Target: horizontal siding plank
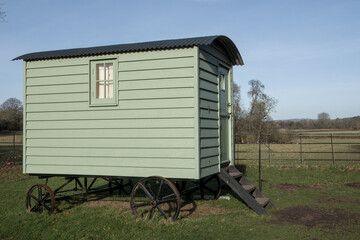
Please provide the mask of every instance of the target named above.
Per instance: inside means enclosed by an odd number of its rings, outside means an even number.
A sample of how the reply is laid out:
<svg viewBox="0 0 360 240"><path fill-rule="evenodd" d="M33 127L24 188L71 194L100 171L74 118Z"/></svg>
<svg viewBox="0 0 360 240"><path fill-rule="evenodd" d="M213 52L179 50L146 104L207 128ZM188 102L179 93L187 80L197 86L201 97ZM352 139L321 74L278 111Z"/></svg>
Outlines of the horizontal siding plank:
<svg viewBox="0 0 360 240"><path fill-rule="evenodd" d="M142 99L152 99L173 98L185 98L194 97L194 88L190 87L192 88L181 88L159 89L153 89L128 91L124 90L120 90L119 93L119 101L123 100Z"/></svg>
<svg viewBox="0 0 360 240"><path fill-rule="evenodd" d="M93 120L85 121L87 120L77 121L28 121L26 125L26 129L64 129L119 129L134 128L138 129L155 128L185 128L194 127L194 118L185 118L181 119L180 118L176 119L132 119L110 120Z"/></svg>
<svg viewBox="0 0 360 240"><path fill-rule="evenodd" d="M217 138L211 138L207 139L200 139L200 147L203 148L215 147L219 146L219 139Z"/></svg>
<svg viewBox="0 0 360 240"><path fill-rule="evenodd" d="M174 78L172 79L162 79L144 80L140 80L134 81L136 80L126 81L119 81L119 89L122 90L132 90L151 89L172 88L179 88L194 87L194 79L192 78Z"/></svg>
<svg viewBox="0 0 360 240"><path fill-rule="evenodd" d="M213 93L218 93L218 85L214 84L215 83L210 82L200 79L200 84L199 82L200 89L204 89L208 91L215 92Z"/></svg>
<svg viewBox="0 0 360 240"><path fill-rule="evenodd" d="M216 165L212 166L208 166L204 168L201 168L200 170L200 178L202 178L215 174L219 173L219 167L217 163Z"/></svg>
<svg viewBox="0 0 360 240"><path fill-rule="evenodd" d="M218 112L216 111L210 110L200 109L200 118L213 119L219 119Z"/></svg>
<svg viewBox="0 0 360 240"><path fill-rule="evenodd" d="M214 102L218 102L218 95L215 93L203 90L200 89L200 98L202 99L209 100Z"/></svg>
<svg viewBox="0 0 360 240"><path fill-rule="evenodd" d="M89 87L88 83L85 83L81 84L62 85L42 86L28 86L27 89L27 94L52 94L71 93L88 92L89 88Z"/></svg>
<svg viewBox="0 0 360 240"><path fill-rule="evenodd" d="M27 62L27 67L28 69L35 68L40 68L59 67L65 66L80 65L84 65L89 63L89 58L87 57L82 57L84 58L78 57L74 58L58 59L51 59L36 61L31 61Z"/></svg>
<svg viewBox="0 0 360 240"><path fill-rule="evenodd" d="M28 95L26 101L28 103L54 103L73 102L81 102L88 101L89 97L89 93L72 93L68 94L52 94L32 95Z"/></svg>
<svg viewBox="0 0 360 240"><path fill-rule="evenodd" d="M202 69L208 72L212 73L216 75L218 75L218 71L217 66L210 63L206 62L201 59L200 58L199 67Z"/></svg>
<svg viewBox="0 0 360 240"><path fill-rule="evenodd" d="M159 148L194 148L194 139L115 139L117 140L109 139L52 139L27 139L26 144L27 147L60 147L69 148L74 147L81 148L79 147L88 148L95 148L93 147L102 148ZM209 141L203 144L207 146L214 144Z"/></svg>
<svg viewBox="0 0 360 240"><path fill-rule="evenodd" d="M218 79L217 75L212 74L207 72L200 69L199 72L199 77L202 79L204 79L215 84L218 84Z"/></svg>
<svg viewBox="0 0 360 240"><path fill-rule="evenodd" d="M140 177L157 176L161 176L166 178L195 179L196 177L195 169L166 168L153 167L149 168L145 167L135 167L101 166L82 166L70 165L72 166L64 165L34 165L26 164L26 173L39 174L45 174L64 175L62 174L71 175L98 176L107 176L130 177Z"/></svg>
<svg viewBox="0 0 360 240"><path fill-rule="evenodd" d="M194 137L194 128L180 128L176 129L168 128L164 128L160 129L72 129L68 130L64 129L60 130L27 130L26 133L27 138L91 138L183 138L187 138ZM212 134L206 128L201 131L207 131L210 138L211 137L217 137Z"/></svg>
<svg viewBox="0 0 360 240"><path fill-rule="evenodd" d="M54 85L73 84L88 84L89 82L89 78L88 74L84 74L82 75L76 75L58 76L54 76L43 78L45 77L33 78L27 78L27 86L35 86L50 85Z"/></svg>
<svg viewBox="0 0 360 240"><path fill-rule="evenodd" d="M161 99L123 100L119 101L119 105L116 107L109 106L105 108L109 110L130 109L154 109L177 108L181 108L194 107L194 98L170 98L168 99ZM89 103L87 99L86 101L82 102L66 103L26 103L27 112L40 112L73 111L101 111L105 109L102 107L89 107Z"/></svg>
<svg viewBox="0 0 360 240"><path fill-rule="evenodd" d="M89 68L88 64L86 65L77 65L61 67L48 68L28 69L27 70L27 77L39 77L58 76L68 75L81 74L88 74L89 70Z"/></svg>
<svg viewBox="0 0 360 240"><path fill-rule="evenodd" d="M159 59L155 59L139 61L127 62L119 62L119 68L118 68L120 72L127 71L149 70L158 69L179 68L189 67L193 67L194 61L193 57L188 57L184 58L179 58Z"/></svg>
<svg viewBox="0 0 360 240"><path fill-rule="evenodd" d="M218 111L218 103L209 101L202 99L200 99L200 108L204 109L208 109Z"/></svg>
<svg viewBox="0 0 360 240"><path fill-rule="evenodd" d="M204 148L200 149L200 158L206 158L215 156L219 156L219 149L218 147L214 147L212 148Z"/></svg>
<svg viewBox="0 0 360 240"><path fill-rule="evenodd" d="M161 59L175 58L184 57L193 57L194 55L194 49L192 48L184 48L182 49L161 50L153 51L139 52L127 53L119 54L119 62L148 60Z"/></svg>
<svg viewBox="0 0 360 240"><path fill-rule="evenodd" d="M129 119L133 118L138 119L142 119L173 118L185 118L194 116L194 108L180 108L176 109L172 109L154 110L150 109L136 110L105 110L100 112L98 111L90 111L68 112L54 112L50 114L45 112L35 113L27 113L27 120L78 120L107 119Z"/></svg>
<svg viewBox="0 0 360 240"><path fill-rule="evenodd" d="M231 63L228 58L227 56L226 56L222 53L213 47L211 46L200 46L201 50L206 52L211 55L217 58L222 61L228 65L231 65Z"/></svg>
<svg viewBox="0 0 360 240"><path fill-rule="evenodd" d="M217 165L219 162L219 157L217 156L212 156L214 157L202 158L200 161L200 168L205 168L205 167Z"/></svg>
<svg viewBox="0 0 360 240"><path fill-rule="evenodd" d="M200 49L199 54L200 59L204 60L216 66L218 65L218 59L215 57L211 55L202 49Z"/></svg>
<svg viewBox="0 0 360 240"><path fill-rule="evenodd" d="M146 149L142 148L130 149L110 149L94 148L86 149L86 151L82 148L39 148L27 147L27 156L35 156L72 157L97 157L128 158L158 158L175 159L179 158L184 159L193 159L195 155L195 149L184 149L160 148Z"/></svg>
<svg viewBox="0 0 360 240"><path fill-rule="evenodd" d="M219 134L218 129L200 129L200 138L208 138L219 137Z"/></svg>
<svg viewBox="0 0 360 240"><path fill-rule="evenodd" d="M167 69L153 70L134 71L132 72L120 72L119 75L119 80L128 80L147 79L174 78L176 77L180 78L193 77L194 75L194 68L192 67L188 67L186 68Z"/></svg>
<svg viewBox="0 0 360 240"><path fill-rule="evenodd" d="M52 157L28 156L27 164L34 165L66 165L70 166L74 165L87 167L88 166L106 166L129 167L154 167L167 168L165 167L174 168L187 168L191 169L194 161L193 159L186 159L182 158L176 159L147 158L125 158L121 157L117 158L93 157Z"/></svg>
<svg viewBox="0 0 360 240"><path fill-rule="evenodd" d="M219 126L218 120L202 119L200 119L200 128L210 128L217 129Z"/></svg>

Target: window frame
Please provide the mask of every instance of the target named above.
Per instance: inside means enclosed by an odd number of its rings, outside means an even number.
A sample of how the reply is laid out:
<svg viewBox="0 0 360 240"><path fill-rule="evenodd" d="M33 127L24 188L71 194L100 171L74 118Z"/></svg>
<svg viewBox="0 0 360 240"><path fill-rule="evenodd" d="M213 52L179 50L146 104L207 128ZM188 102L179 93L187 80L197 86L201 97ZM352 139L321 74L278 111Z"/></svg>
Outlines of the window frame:
<svg viewBox="0 0 360 240"><path fill-rule="evenodd" d="M108 58L104 59L102 58L100 59L91 59L89 65L90 69L89 86L89 102L90 106L117 106L118 104L118 69L117 65L118 63L117 58ZM108 63L112 63L113 65L113 97L111 98L96 98L97 94L97 87L96 89L97 78L96 80L97 72L96 65L99 64L106 64ZM104 79L104 83L106 82Z"/></svg>

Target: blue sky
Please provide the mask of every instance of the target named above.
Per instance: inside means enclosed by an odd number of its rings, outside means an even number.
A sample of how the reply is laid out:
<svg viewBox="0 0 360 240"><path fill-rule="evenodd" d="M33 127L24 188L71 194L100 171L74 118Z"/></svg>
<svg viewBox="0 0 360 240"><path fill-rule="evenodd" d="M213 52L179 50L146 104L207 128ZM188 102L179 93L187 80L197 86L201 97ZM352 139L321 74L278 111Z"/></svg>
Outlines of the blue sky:
<svg viewBox="0 0 360 240"><path fill-rule="evenodd" d="M163 0L89 1L11 0L0 0L1 7L7 14L7 22L0 24L0 103L11 97L22 99L22 61L10 61L15 57L26 53L49 50L107 45L124 43L224 34L231 38L237 46L246 65L234 67L234 79L241 87L241 93L243 106L248 108L248 80L259 79L265 86L265 92L279 101L275 111L272 115L272 119L317 118L317 113L326 112L333 118L351 117L360 115L360 1L356 0L337 1L327 0L275 0L271 1L225 0Z"/></svg>

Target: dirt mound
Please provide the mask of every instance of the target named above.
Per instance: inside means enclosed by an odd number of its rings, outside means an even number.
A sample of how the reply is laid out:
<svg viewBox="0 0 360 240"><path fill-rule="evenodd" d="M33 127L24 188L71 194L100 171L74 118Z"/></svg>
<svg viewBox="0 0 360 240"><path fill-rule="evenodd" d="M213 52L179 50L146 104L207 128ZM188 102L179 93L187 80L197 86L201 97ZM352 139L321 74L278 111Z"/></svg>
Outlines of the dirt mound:
<svg viewBox="0 0 360 240"><path fill-rule="evenodd" d="M346 197L338 196L340 197L322 197L319 199L318 200L319 203L331 204L338 203L355 203L360 204L360 202L354 199L353 199Z"/></svg>
<svg viewBox="0 0 360 240"><path fill-rule="evenodd" d="M346 183L345 185L350 187L359 188L360 188L360 182L352 182L350 183Z"/></svg>
<svg viewBox="0 0 360 240"><path fill-rule="evenodd" d="M341 209L334 209L331 211L316 207L302 206L294 206L272 212L272 215L276 218L269 223L274 224L294 224L303 225L310 228L317 226L325 228L329 228L337 226L357 226L360 222L360 218L358 214L347 213Z"/></svg>
<svg viewBox="0 0 360 240"><path fill-rule="evenodd" d="M285 184L281 184L271 187L271 189L276 190L282 191L284 192L288 192L300 190L319 190L323 189L321 187L317 185L311 186L307 186L295 184L291 184L283 183Z"/></svg>

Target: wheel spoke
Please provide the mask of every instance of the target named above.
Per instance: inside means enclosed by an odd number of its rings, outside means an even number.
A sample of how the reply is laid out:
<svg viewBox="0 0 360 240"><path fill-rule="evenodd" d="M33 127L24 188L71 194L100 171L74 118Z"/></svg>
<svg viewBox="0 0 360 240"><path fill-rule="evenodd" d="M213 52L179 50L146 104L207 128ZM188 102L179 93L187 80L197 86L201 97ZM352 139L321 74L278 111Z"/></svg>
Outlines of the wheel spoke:
<svg viewBox="0 0 360 240"><path fill-rule="evenodd" d="M169 219L168 218L166 214L163 210L158 204L156 207L158 209L165 219Z"/></svg>
<svg viewBox="0 0 360 240"><path fill-rule="evenodd" d="M152 208L150 212L149 219L152 219L155 211L155 208Z"/></svg>
<svg viewBox="0 0 360 240"><path fill-rule="evenodd" d="M50 208L44 203L41 205L43 206L49 211L52 209Z"/></svg>
<svg viewBox="0 0 360 240"><path fill-rule="evenodd" d="M151 194L154 198L156 196L154 192L151 187L151 185L148 181L147 184L148 188L151 193Z"/></svg>
<svg viewBox="0 0 360 240"><path fill-rule="evenodd" d="M156 199L159 199L159 197L163 183L164 180L162 178L159 186L159 188L156 195Z"/></svg>
<svg viewBox="0 0 360 240"><path fill-rule="evenodd" d="M30 197L34 199L35 201L40 202L40 200L38 198L31 194Z"/></svg>
<svg viewBox="0 0 360 240"><path fill-rule="evenodd" d="M172 202L177 202L178 200L175 196L174 198L170 198L169 200L169 198L165 199L162 199L157 202L159 204L167 203Z"/></svg>
<svg viewBox="0 0 360 240"><path fill-rule="evenodd" d="M142 183L139 183L140 188L142 189L149 199L150 198L152 200L154 200L154 196L151 195L151 194Z"/></svg>
<svg viewBox="0 0 360 240"><path fill-rule="evenodd" d="M135 203L131 205L133 208L137 208L146 206L150 206L150 202L146 202L142 203L135 204L137 203Z"/></svg>

